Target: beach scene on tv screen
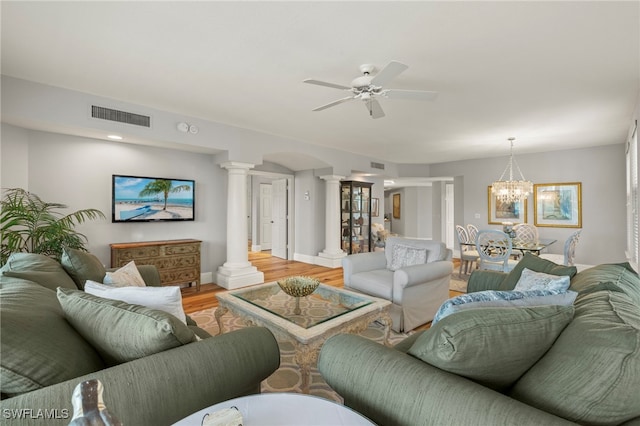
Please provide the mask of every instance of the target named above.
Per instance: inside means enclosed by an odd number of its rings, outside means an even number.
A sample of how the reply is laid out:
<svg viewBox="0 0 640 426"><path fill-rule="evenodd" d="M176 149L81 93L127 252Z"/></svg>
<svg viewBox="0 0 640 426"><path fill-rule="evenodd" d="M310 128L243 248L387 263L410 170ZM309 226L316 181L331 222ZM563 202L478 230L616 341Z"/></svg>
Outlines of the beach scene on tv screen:
<svg viewBox="0 0 640 426"><path fill-rule="evenodd" d="M124 176L114 176L114 220L119 221L177 220L193 220L194 192L194 182L192 181Z"/></svg>

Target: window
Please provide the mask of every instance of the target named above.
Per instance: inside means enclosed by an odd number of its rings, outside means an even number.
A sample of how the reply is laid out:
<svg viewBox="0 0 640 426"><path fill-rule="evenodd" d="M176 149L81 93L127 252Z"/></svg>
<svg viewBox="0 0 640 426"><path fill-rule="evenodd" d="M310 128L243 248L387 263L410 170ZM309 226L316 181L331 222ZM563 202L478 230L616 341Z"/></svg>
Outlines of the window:
<svg viewBox="0 0 640 426"><path fill-rule="evenodd" d="M637 121L636 121L632 135L627 145L626 158L627 168L627 257L636 271L639 271L640 245L639 240L639 205L638 182L638 148Z"/></svg>

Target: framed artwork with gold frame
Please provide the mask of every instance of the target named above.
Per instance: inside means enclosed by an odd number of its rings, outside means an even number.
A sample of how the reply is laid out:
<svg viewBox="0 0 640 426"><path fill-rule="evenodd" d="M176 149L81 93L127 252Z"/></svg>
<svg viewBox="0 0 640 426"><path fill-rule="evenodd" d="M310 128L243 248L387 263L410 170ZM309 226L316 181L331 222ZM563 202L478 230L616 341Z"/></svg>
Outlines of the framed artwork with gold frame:
<svg viewBox="0 0 640 426"><path fill-rule="evenodd" d="M379 199L377 198L372 198L371 201L372 201L371 208L371 213L372 217L378 217L379 215Z"/></svg>
<svg viewBox="0 0 640 426"><path fill-rule="evenodd" d="M538 227L551 227L582 228L581 182L534 184L534 225Z"/></svg>
<svg viewBox="0 0 640 426"><path fill-rule="evenodd" d="M488 224L501 224L504 222L523 223L527 223L527 198L518 202L506 203L501 201L492 193L491 186L488 186Z"/></svg>
<svg viewBox="0 0 640 426"><path fill-rule="evenodd" d="M393 218L398 219L400 219L400 199L401 201L400 195L402 194L397 193L393 195Z"/></svg>

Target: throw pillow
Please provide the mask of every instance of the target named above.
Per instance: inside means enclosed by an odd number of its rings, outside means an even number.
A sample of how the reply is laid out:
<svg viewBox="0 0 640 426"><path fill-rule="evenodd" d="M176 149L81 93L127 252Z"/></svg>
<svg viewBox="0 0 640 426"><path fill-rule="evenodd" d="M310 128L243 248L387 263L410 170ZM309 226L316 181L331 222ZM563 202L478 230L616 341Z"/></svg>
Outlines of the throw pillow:
<svg viewBox="0 0 640 426"><path fill-rule="evenodd" d="M409 354L440 369L465 377L497 390L506 389L514 383L542 357L573 318L574 310L573 306L536 306L517 308L490 308L479 310L468 310L446 318L423 333L408 351Z"/></svg>
<svg viewBox="0 0 640 426"><path fill-rule="evenodd" d="M567 306L572 305L576 298L578 293L573 291L538 290L524 291L502 291L486 290L462 295L449 299L442 304L436 313L432 322L432 326L442 319L454 313L464 310L493 307L539 306L544 305L560 305Z"/></svg>
<svg viewBox="0 0 640 426"><path fill-rule="evenodd" d="M6 264L0 269L0 273L8 277L19 278L35 282L45 287L55 291L57 287L62 287L74 289L78 288L74 281L57 261L45 255L32 253L12 253L8 259Z"/></svg>
<svg viewBox="0 0 640 426"><path fill-rule="evenodd" d="M119 301L106 299L89 294L82 291L58 288L57 293L60 304L68 321L100 354L107 364L114 365L140 358L196 341L195 333L174 316L165 312Z"/></svg>
<svg viewBox="0 0 640 426"><path fill-rule="evenodd" d="M389 269L394 271L403 267L426 263L427 259L427 250L424 248L418 248L400 244L396 244L393 246L392 259Z"/></svg>
<svg viewBox="0 0 640 426"><path fill-rule="evenodd" d="M569 276L560 276L533 271L527 268L524 268L514 290L518 291L539 290L555 290L564 292L569 288L570 282Z"/></svg>
<svg viewBox="0 0 640 426"><path fill-rule="evenodd" d="M106 272L105 268L95 255L75 249L64 249L61 259L61 263L66 272L71 276L79 289L83 289L86 280L91 280L99 282L102 282L105 276Z"/></svg>
<svg viewBox="0 0 640 426"><path fill-rule="evenodd" d="M536 272L541 272L554 275L561 276L567 275L571 278L577 273L577 268L574 266L569 266L559 265L553 262L527 252L523 257L506 276L500 285L500 290L513 290L521 275L522 271L526 268Z"/></svg>
<svg viewBox="0 0 640 426"><path fill-rule="evenodd" d="M145 282L137 268L134 261L130 261L129 263L115 271L111 272L106 272L104 279L104 283L118 287L131 286L145 287L146 286Z"/></svg>
<svg viewBox="0 0 640 426"><path fill-rule="evenodd" d="M102 284L89 280L86 281L84 292L107 299L117 300L131 304L141 305L149 308L156 309L172 314L186 324L186 316L182 304L181 290L179 286L154 287L139 287L135 286L117 287Z"/></svg>

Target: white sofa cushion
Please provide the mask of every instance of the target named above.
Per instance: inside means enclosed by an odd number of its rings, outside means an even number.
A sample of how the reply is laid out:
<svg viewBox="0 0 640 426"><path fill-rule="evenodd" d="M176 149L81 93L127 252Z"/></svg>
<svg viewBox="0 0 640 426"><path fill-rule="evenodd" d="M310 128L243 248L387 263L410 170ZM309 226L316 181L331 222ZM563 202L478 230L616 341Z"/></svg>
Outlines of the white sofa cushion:
<svg viewBox="0 0 640 426"><path fill-rule="evenodd" d="M362 272L352 275L349 288L359 291L372 296L382 298L388 300L392 300L393 294L393 271L386 269L379 269L370 271Z"/></svg>

